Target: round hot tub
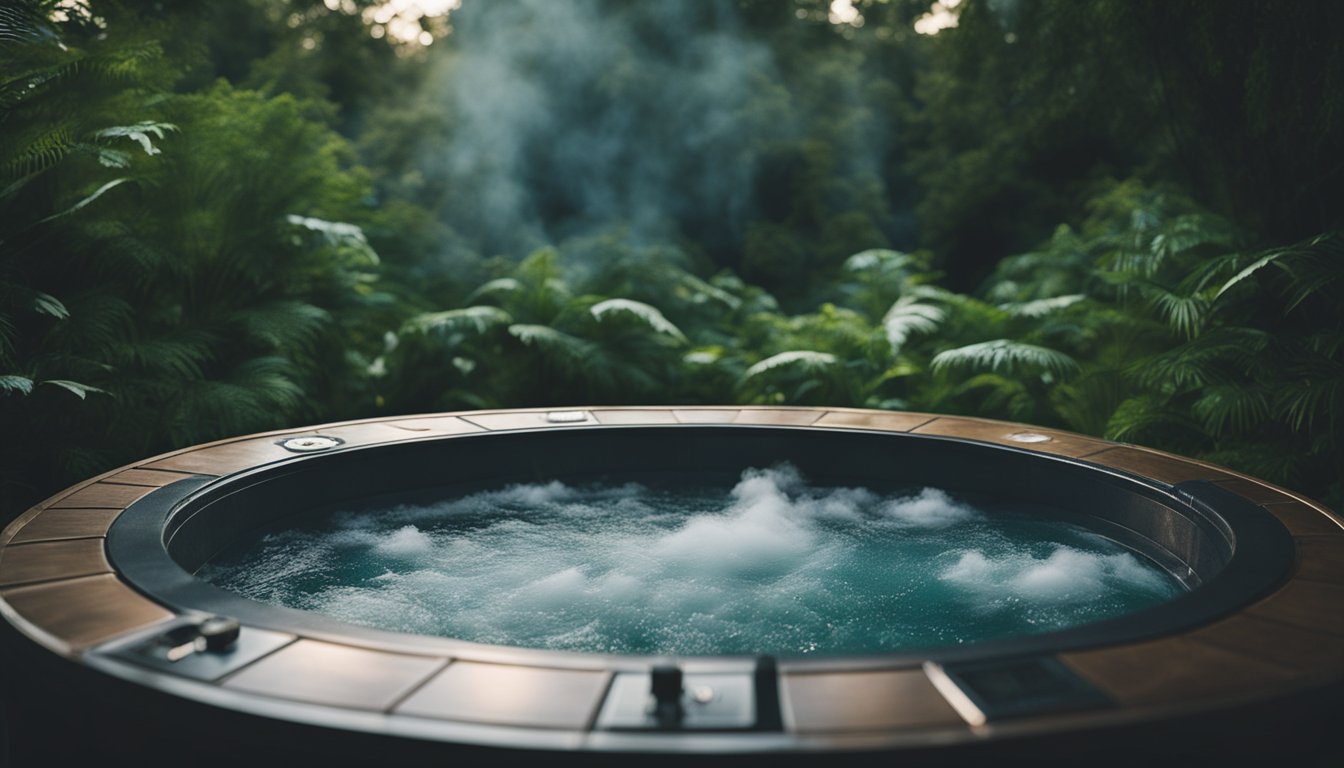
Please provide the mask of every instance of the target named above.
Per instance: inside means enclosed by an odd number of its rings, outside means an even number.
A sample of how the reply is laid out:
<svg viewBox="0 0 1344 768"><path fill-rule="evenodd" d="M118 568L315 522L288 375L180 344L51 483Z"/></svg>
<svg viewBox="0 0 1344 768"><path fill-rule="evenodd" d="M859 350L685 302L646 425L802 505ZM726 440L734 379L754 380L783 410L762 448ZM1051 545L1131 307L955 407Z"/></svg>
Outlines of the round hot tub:
<svg viewBox="0 0 1344 768"><path fill-rule="evenodd" d="M730 407L496 411L395 418L249 437L183 450L115 471L51 498L14 521L0 539L0 590L18 682L7 704L20 754L62 754L71 710L104 751L163 756L208 739L284 762L315 751L341 762L399 750L415 756L686 759L816 759L817 753L939 762L1052 754L1183 754L1215 744L1293 754L1268 732L1289 722L1301 755L1321 747L1311 714L1337 696L1344 663L1344 532L1331 511L1288 492L1204 463L1068 433L985 420L875 411Z"/></svg>

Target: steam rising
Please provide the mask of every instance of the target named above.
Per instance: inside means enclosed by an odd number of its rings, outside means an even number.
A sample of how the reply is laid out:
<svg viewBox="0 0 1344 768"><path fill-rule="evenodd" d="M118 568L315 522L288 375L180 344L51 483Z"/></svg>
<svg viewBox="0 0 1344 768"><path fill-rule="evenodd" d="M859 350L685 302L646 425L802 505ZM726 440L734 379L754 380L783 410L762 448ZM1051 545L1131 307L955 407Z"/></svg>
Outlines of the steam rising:
<svg viewBox="0 0 1344 768"><path fill-rule="evenodd" d="M1075 526L1002 510L987 514L935 488L886 497L861 488L810 487L792 466L747 471L731 490L704 488L671 492L635 485L576 487L557 482L515 486L435 504L335 515L317 529L294 529L268 535L255 547L207 567L201 576L253 599L306 609L385 629L532 647L625 653L747 653L878 652L909 647L970 642L996 636L1045 631L1105 618L1170 598L1180 591L1174 580L1109 541Z"/></svg>
<svg viewBox="0 0 1344 768"><path fill-rule="evenodd" d="M453 54L432 78L425 99L444 105L449 133L424 142L422 171L453 195L448 212L455 226L481 235L485 249L518 251L615 226L627 227L634 238L666 240L679 224L738 227L752 202L753 145L797 134L769 48L738 33L735 11L729 3L675 3L601 4L595 0L520 0L508 3L468 3L454 15Z"/></svg>

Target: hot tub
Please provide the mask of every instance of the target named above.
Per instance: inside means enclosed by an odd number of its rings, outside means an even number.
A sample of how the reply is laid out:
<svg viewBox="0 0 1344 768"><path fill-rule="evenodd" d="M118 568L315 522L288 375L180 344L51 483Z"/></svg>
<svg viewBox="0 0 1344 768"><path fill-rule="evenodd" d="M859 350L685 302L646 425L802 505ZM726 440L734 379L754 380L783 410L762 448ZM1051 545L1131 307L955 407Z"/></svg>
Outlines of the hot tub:
<svg viewBox="0 0 1344 768"><path fill-rule="evenodd" d="M1141 448L1025 425L932 415L854 410L732 407L495 411L408 417L341 424L230 440L147 460L64 491L19 517L0 538L0 594L21 681L8 705L26 736L13 736L22 754L61 754L72 710L102 749L163 756L206 739L284 761L316 750L336 759L399 750L418 755L617 757L811 759L820 752L853 757L899 754L908 761L1012 756L1072 749L1104 756L1182 736L1163 748L1172 755L1218 743L1293 752L1290 743L1267 747L1268 729L1293 724L1302 751L1319 748L1309 715L1336 694L1344 668L1344 529L1332 512L1307 499L1223 469ZM640 482L654 486L730 481L746 470L783 463L824 485L892 491L925 485L964 496L1030 504L1102 538L1184 584L1181 594L1131 612L1060 628L949 644L908 644L877 651L802 653L793 648L667 654L579 652L402 633L245 598L198 577L202 568L243 542L329 510L443 500L520 483Z"/></svg>

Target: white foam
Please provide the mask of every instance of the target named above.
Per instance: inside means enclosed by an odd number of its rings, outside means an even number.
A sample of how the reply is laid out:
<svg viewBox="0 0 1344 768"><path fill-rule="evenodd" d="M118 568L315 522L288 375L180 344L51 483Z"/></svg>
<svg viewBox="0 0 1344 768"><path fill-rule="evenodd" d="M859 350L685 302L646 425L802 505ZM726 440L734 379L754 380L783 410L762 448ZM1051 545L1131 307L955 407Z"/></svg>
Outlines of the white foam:
<svg viewBox="0 0 1344 768"><path fill-rule="evenodd" d="M927 488L895 497L860 488L809 487L795 467L747 470L729 493L707 489L679 494L629 484L588 488L553 482L511 486L436 503L334 515L325 530L288 530L268 536L250 556L229 567L210 565L201 574L254 599L324 612L347 620L393 630L452 636L481 642L609 652L728 653L737 652L808 652L840 648L870 650L975 639L994 621L1021 631L1036 631L1107 610L1108 590L1125 585L1159 593L1170 586L1160 575L1106 540L1063 526L1070 544L1044 548L1035 538L1021 544L1001 533L995 520L941 490Z"/></svg>
<svg viewBox="0 0 1344 768"><path fill-rule="evenodd" d="M413 525L406 525L387 536L376 541L374 548L378 553L397 556L410 556L421 555L432 552L434 545L430 536Z"/></svg>
<svg viewBox="0 0 1344 768"><path fill-rule="evenodd" d="M900 527L941 529L960 523L979 518L980 514L973 508L954 500L944 491L933 488L925 488L914 496L890 500L882 505L881 513L886 520Z"/></svg>
<svg viewBox="0 0 1344 768"><path fill-rule="evenodd" d="M1006 600L1018 600L1037 605L1079 602L1091 600L1118 586L1149 591L1165 590L1167 584L1155 569L1143 566L1132 554L1088 552L1066 546L1058 546L1045 558L1036 558L1023 549L1014 549L994 557L977 550L962 551L956 562L939 573L940 579L958 587L983 608L1001 605Z"/></svg>

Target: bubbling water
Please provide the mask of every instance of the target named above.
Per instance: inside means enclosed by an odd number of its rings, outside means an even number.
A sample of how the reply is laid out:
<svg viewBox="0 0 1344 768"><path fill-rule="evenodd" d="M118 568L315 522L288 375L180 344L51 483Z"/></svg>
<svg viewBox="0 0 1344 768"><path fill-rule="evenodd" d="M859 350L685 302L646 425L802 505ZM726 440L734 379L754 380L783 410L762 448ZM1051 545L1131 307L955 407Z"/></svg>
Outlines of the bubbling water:
<svg viewBox="0 0 1344 768"><path fill-rule="evenodd" d="M1110 540L1081 527L1017 508L977 508L934 487L889 496L864 489L810 486L792 466L746 470L734 488L657 489L634 484L574 486L558 482L518 485L426 505L337 513L309 526L269 533L206 564L199 576L253 600L316 612L380 629L523 647L609 653L701 655L773 653L786 655L879 653L1051 631L1121 615L1171 599L1183 590L1174 578Z"/></svg>

